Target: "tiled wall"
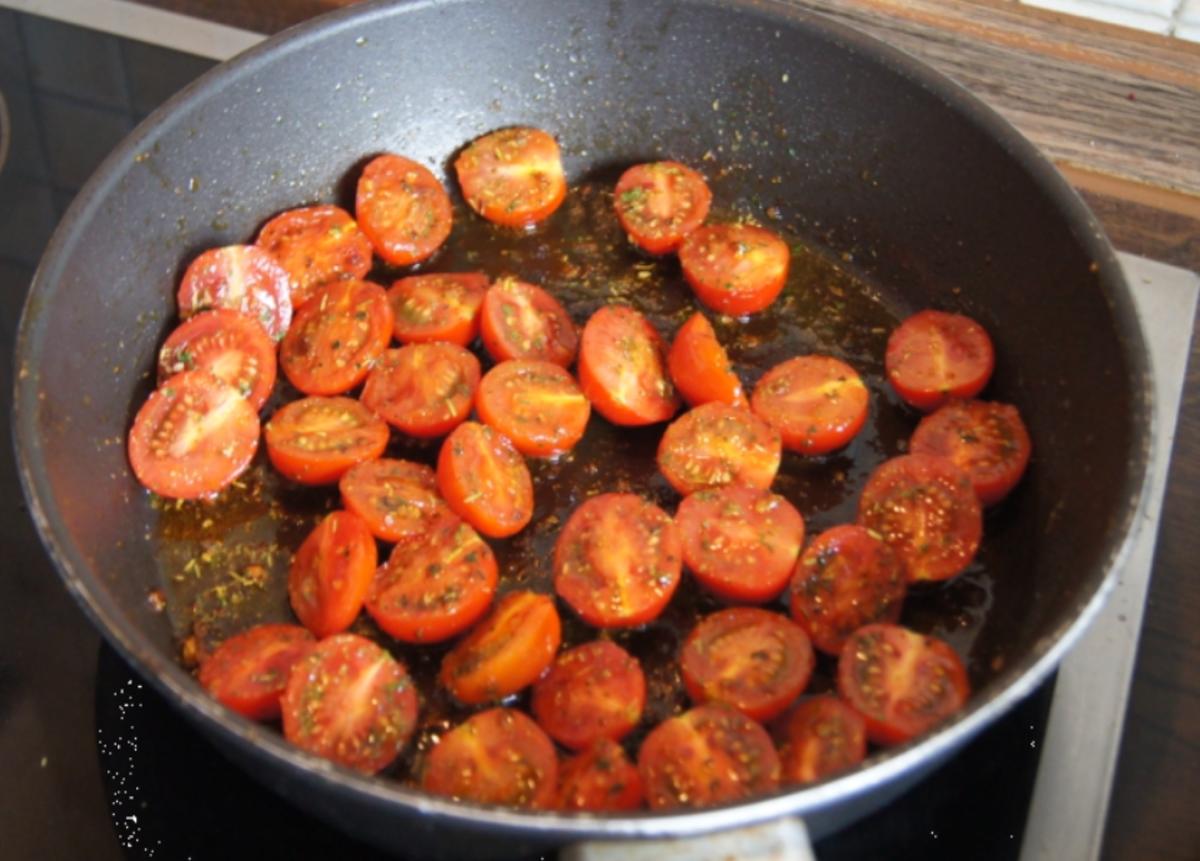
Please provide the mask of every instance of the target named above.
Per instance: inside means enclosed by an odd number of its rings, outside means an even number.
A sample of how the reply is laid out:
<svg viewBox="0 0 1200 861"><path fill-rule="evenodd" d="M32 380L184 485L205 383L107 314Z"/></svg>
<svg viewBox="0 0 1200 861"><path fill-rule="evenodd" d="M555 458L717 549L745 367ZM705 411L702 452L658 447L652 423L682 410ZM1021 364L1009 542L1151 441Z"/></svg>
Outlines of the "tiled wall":
<svg viewBox="0 0 1200 861"><path fill-rule="evenodd" d="M1200 41L1200 0L1020 0L1026 4L1166 35L1172 35L1195 41Z"/></svg>

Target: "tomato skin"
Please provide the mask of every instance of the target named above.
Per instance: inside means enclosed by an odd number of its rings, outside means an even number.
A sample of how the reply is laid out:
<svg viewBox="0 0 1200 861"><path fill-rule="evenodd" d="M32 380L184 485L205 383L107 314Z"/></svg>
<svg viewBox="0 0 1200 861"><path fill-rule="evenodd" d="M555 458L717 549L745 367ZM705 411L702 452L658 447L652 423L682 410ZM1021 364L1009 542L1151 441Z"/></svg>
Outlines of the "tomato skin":
<svg viewBox="0 0 1200 861"><path fill-rule="evenodd" d="M1001 403L970 400L949 402L921 420L910 441L910 453L948 457L969 476L981 503L986 506L997 504L1017 485L1028 465L1032 446L1028 432L1016 407Z"/></svg>
<svg viewBox="0 0 1200 861"><path fill-rule="evenodd" d="M331 281L364 278L370 270L372 259L372 245L348 212L335 205L314 205L287 210L268 220L260 230L255 245L270 253L288 273L291 285L290 296L294 309L304 303L316 289Z"/></svg>
<svg viewBox="0 0 1200 861"><path fill-rule="evenodd" d="M780 614L754 607L733 607L713 613L701 620L684 642L680 660L684 686L692 700L698 704L712 701L724 703L759 721L768 721L785 711L805 688L811 676L815 661L809 638L799 626Z"/></svg>
<svg viewBox="0 0 1200 861"><path fill-rule="evenodd" d="M614 192L614 206L618 220L630 239L639 247L652 254L663 254L676 250L686 235L701 225L707 216L712 196L708 185L698 172L677 162L663 161L635 165L626 170L617 182Z"/></svg>
<svg viewBox="0 0 1200 861"><path fill-rule="evenodd" d="M618 645L608 640L596 640L581 645L560 654L545 675L534 685L530 706L537 721L555 741L573 750L581 751L602 740L618 741L630 732L640 721L646 698L645 677L638 661Z"/></svg>
<svg viewBox="0 0 1200 861"><path fill-rule="evenodd" d="M353 465L380 457L386 448L390 434L386 423L358 401L347 397L308 397L286 404L275 412L264 427L264 439L269 457L276 470L289 479L308 485L334 484Z"/></svg>
<svg viewBox="0 0 1200 861"><path fill-rule="evenodd" d="M816 648L828 654L839 654L851 633L866 624L898 621L907 589L905 571L901 560L891 547L862 526L843 524L822 532L804 551L795 567L790 589L790 610L792 618L807 632Z"/></svg>
<svg viewBox="0 0 1200 861"><path fill-rule="evenodd" d="M487 291L484 297L480 317L480 335L486 350L498 362L515 359L528 359L548 361L566 368L574 362L579 346L579 335L568 313L559 301L541 287L506 276L497 280Z"/></svg>
<svg viewBox="0 0 1200 861"><path fill-rule="evenodd" d="M202 661L199 670L199 682L218 702L252 720L266 721L278 718L280 714L280 700L294 664L307 655L317 641L304 627L284 624L262 624L249 629L222 642L211 655Z"/></svg>
<svg viewBox="0 0 1200 861"><path fill-rule="evenodd" d="M558 777L557 756L552 742L528 716L514 709L493 708L474 715L444 735L427 757L421 779L421 787L428 792L461 800L531 809L549 809L554 807Z"/></svg>
<svg viewBox="0 0 1200 861"><path fill-rule="evenodd" d="M245 314L223 308L219 308L192 316L173 331L159 350L158 382L160 386L174 375L185 371L200 370L205 371L232 386L248 399L256 411L261 409L273 389L277 370L275 345L260 324Z"/></svg>
<svg viewBox="0 0 1200 861"><path fill-rule="evenodd" d="M909 582L947 579L961 572L974 557L982 536L981 507L968 475L946 458L911 453L885 461L870 475L860 498L858 523L877 534L896 551L902 562Z"/></svg>
<svg viewBox="0 0 1200 861"><path fill-rule="evenodd" d="M453 216L449 197L441 183L426 167L406 157L392 154L382 154L365 166L357 185L355 208L359 226L379 256L392 265L406 266L426 260L439 250L451 232Z"/></svg>
<svg viewBox="0 0 1200 861"><path fill-rule="evenodd" d="M509 439L489 426L468 421L460 425L443 441L437 464L437 477L439 489L451 509L486 536L497 538L514 535L526 526L532 517L534 502L532 479L523 458Z"/></svg>
<svg viewBox="0 0 1200 861"><path fill-rule="evenodd" d="M304 626L320 639L346 630L357 618L373 579L377 562L377 552L374 538L363 520L351 512L335 511L328 514L306 538L293 558L288 574L288 591L291 607Z"/></svg>
<svg viewBox="0 0 1200 861"><path fill-rule="evenodd" d="M135 475L143 486L163 497L178 499L195 499L212 495L229 485L248 468L257 449L260 427L256 410L236 389L203 371L187 371L174 376L151 394L136 415L128 439L128 459Z"/></svg>
<svg viewBox="0 0 1200 861"><path fill-rule="evenodd" d="M737 316L755 313L764 310L775 300L785 285L790 264L790 251L786 243L777 235L766 229L746 224L704 225L689 233L677 251L684 275L699 300L707 307L719 313Z"/></svg>
<svg viewBox="0 0 1200 861"><path fill-rule="evenodd" d="M610 740L602 739L592 746L564 760L560 766L556 807L561 810L603 812L629 811L639 809L643 803L641 780L636 767L629 759L620 745Z"/></svg>
<svg viewBox="0 0 1200 861"><path fill-rule="evenodd" d="M961 709L969 696L969 684L963 662L948 643L893 624L877 624L861 627L847 641L838 662L837 681L839 693L848 704L864 718L869 739L877 744L888 745L903 743L926 732Z"/></svg>
<svg viewBox="0 0 1200 861"><path fill-rule="evenodd" d="M433 341L445 341L465 347L479 334L479 321L482 304L488 285L487 276L479 272L434 273L409 276L396 281L388 291L388 298L393 310L395 338L402 343L421 343Z"/></svg>
<svg viewBox="0 0 1200 861"><path fill-rule="evenodd" d="M834 695L820 695L803 700L783 719L782 742L779 749L782 781L788 784L803 784L812 783L847 770L862 762L866 755L866 724L861 716Z"/></svg>
<svg viewBox="0 0 1200 861"><path fill-rule="evenodd" d="M784 447L804 455L823 455L846 446L863 427L869 413L869 391L855 370L836 358L820 355L806 355L793 358L773 367L758 382L751 397L751 406L755 414L779 431Z"/></svg>
<svg viewBox="0 0 1200 861"><path fill-rule="evenodd" d="M973 398L985 387L993 372L995 361L993 344L985 329L975 321L963 315L925 309L905 319L889 337L885 354L885 369L888 381L900 397L917 409L928 412L953 399Z"/></svg>
<svg viewBox="0 0 1200 861"><path fill-rule="evenodd" d="M785 498L769 491L741 485L700 490L684 497L674 517L681 533L683 562L702 586L724 601L762 603L777 597L787 585L804 540L805 528L803 517Z"/></svg>
<svg viewBox="0 0 1200 861"><path fill-rule="evenodd" d="M367 377L361 396L362 401L389 424L412 437L429 438L443 436L467 418L480 378L479 360L465 348L446 342L412 344L384 352Z"/></svg>
<svg viewBox="0 0 1200 861"><path fill-rule="evenodd" d="M505 595L479 624L444 657L439 678L442 684L463 704L474 705L502 699L532 684L550 665L561 641L561 624L553 599L549 596L526 591L514 591Z"/></svg>
<svg viewBox="0 0 1200 861"><path fill-rule="evenodd" d="M683 496L705 488L737 483L760 489L768 488L774 480L781 462L782 450L779 433L750 411L716 402L709 402L686 412L667 427L660 441L657 458L660 471L676 491Z"/></svg>
<svg viewBox="0 0 1200 861"><path fill-rule="evenodd" d="M539 128L515 127L494 131L474 140L461 151L454 165L464 198L474 211L489 221L507 227L527 227L545 219L557 209L565 198L567 187L558 144L551 135Z"/></svg>
<svg viewBox="0 0 1200 861"><path fill-rule="evenodd" d="M418 707L416 690L405 667L379 646L359 635L344 633L322 639L305 657L294 665L281 701L284 734L288 741L306 751L367 775L376 773L392 762L405 746L416 725Z"/></svg>
<svg viewBox="0 0 1200 861"><path fill-rule="evenodd" d="M568 371L550 362L531 360L513 360L499 363L484 375L476 392L475 407L480 419L509 438L521 453L530 457L552 457L570 450L583 437L590 415L590 403Z"/></svg>
<svg viewBox="0 0 1200 861"><path fill-rule="evenodd" d="M436 521L425 533L396 545L387 564L376 572L366 599L366 608L381 629L398 640L419 644L443 641L464 631L481 618L490 606L498 581L498 566L492 550L467 523L450 514Z"/></svg>
<svg viewBox="0 0 1200 861"><path fill-rule="evenodd" d="M720 344L710 322L701 312L696 312L678 329L668 354L668 368L671 379L684 399L692 408L713 401L737 407L748 407L749 403L741 382L734 371L724 347Z"/></svg>
<svg viewBox="0 0 1200 861"><path fill-rule="evenodd" d="M297 310L294 321L280 345L279 362L289 381L304 394L326 396L344 393L361 383L390 342L393 326L392 311L383 288L371 282L347 280L334 282L316 290L310 299Z"/></svg>
<svg viewBox="0 0 1200 861"><path fill-rule="evenodd" d="M581 388L595 409L611 422L618 425L637 426L657 423L672 418L681 403L668 374L665 349L661 336L650 322L629 305L614 304L601 307L587 321L582 334L578 370Z"/></svg>
<svg viewBox="0 0 1200 861"><path fill-rule="evenodd" d="M339 489L344 507L364 518L372 534L383 541L396 543L421 536L450 512L437 490L436 478L433 470L427 466L409 461L381 457L355 465L345 472L339 481Z"/></svg>
<svg viewBox="0 0 1200 861"><path fill-rule="evenodd" d="M605 493L587 499L574 511L561 531L556 543L553 563L555 591L585 622L599 628L636 627L652 620L660 614L677 588L681 575L681 539L674 521L661 508L633 494Z"/></svg>
<svg viewBox="0 0 1200 861"><path fill-rule="evenodd" d="M643 741L638 756L638 768L647 802L652 810L705 807L767 793L778 787L780 768L779 758L770 737L760 724L729 706L714 703L699 706L662 722Z"/></svg>
<svg viewBox="0 0 1200 861"><path fill-rule="evenodd" d="M202 311L214 308L226 308L244 313L261 324L271 338L278 341L289 328L293 313L290 279L285 269L266 251L251 245L232 245L207 250L199 255L185 270L177 296L180 317L186 319Z"/></svg>

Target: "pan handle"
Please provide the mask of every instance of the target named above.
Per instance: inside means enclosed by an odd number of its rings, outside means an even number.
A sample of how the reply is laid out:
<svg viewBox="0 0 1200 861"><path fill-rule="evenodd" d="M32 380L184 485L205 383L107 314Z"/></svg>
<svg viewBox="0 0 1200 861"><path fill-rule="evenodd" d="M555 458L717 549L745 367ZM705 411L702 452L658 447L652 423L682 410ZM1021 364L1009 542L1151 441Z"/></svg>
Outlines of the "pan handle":
<svg viewBox="0 0 1200 861"><path fill-rule="evenodd" d="M816 861L804 821L795 817L785 817L761 824L684 838L668 838L592 841L571 845L560 852L558 861L723 861L733 858L743 861Z"/></svg>

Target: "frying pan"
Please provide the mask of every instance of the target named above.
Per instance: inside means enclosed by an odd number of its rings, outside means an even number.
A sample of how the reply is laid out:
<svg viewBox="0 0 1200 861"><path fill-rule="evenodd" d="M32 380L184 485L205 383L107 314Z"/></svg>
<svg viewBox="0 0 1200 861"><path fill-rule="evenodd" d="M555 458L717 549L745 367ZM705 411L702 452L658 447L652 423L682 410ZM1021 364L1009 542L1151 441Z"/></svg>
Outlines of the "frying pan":
<svg viewBox="0 0 1200 861"><path fill-rule="evenodd" d="M1153 423L1148 362L1126 284L1100 226L1048 162L998 116L952 83L888 46L780 2L679 0L598 3L587 0L427 0L358 5L286 32L201 78L140 125L94 175L56 231L30 291L17 340L14 427L20 472L33 517L67 587L111 643L182 712L265 783L321 816L387 848L416 857L494 857L585 838L684 836L796 814L819 836L882 804L947 756L1045 678L1096 612L1124 558L1142 498ZM344 183L366 153L400 151L444 171L447 154L484 131L515 123L551 128L563 144L569 177L653 157L724 166L717 197L749 201L911 307L938 307L970 313L992 333L999 358L990 397L1020 404L1034 441L1035 461L1021 489L987 525L987 542L1005 555L985 623L968 655L976 690L966 710L929 737L873 756L863 768L812 787L703 811L606 817L526 813L448 802L386 780L363 778L290 748L275 732L233 716L212 702L178 663L172 628L146 599L159 577L150 536L156 515L126 466L123 443L133 411L148 390L155 354L174 317L173 290L183 262L205 247L244 241L268 215L305 201L345 199Z"/></svg>

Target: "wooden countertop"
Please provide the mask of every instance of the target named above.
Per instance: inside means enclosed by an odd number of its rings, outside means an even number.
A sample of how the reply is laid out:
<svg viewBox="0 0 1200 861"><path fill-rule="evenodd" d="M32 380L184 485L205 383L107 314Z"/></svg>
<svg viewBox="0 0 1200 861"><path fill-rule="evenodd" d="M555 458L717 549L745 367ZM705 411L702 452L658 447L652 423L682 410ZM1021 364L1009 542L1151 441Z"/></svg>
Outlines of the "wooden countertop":
<svg viewBox="0 0 1200 861"><path fill-rule="evenodd" d="M1000 112L1050 156L1101 218L1116 248L1200 271L1200 46L997 0L790 0L864 30L920 58L965 86ZM1200 548L1200 339L1193 339L1137 665L1103 850L1106 859L1195 859L1200 857L1200 816L1195 815L1200 789L1200 576L1194 574ZM138 0L144 3L267 34L358 0Z"/></svg>

